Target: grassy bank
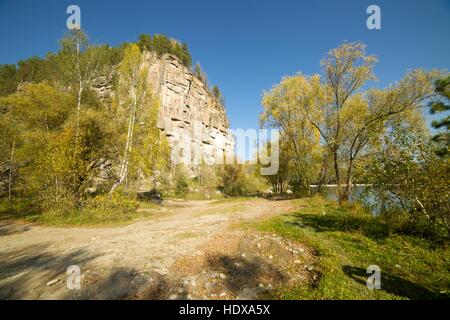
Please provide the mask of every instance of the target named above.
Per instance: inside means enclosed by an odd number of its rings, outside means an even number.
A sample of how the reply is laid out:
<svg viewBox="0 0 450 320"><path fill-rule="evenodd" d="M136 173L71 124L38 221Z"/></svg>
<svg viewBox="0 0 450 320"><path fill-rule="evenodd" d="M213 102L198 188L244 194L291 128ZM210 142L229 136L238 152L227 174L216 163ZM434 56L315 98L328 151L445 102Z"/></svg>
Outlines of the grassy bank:
<svg viewBox="0 0 450 320"><path fill-rule="evenodd" d="M0 220L6 220L10 219L52 226L65 227L86 226L118 226L127 224L137 220L157 214L161 210L160 206L148 201L139 201L132 199L128 199L120 196L111 198L105 197L100 197L90 202L82 208L74 208L70 206L62 206L54 209L46 210L42 210L24 202L18 203L14 203L5 201L0 204Z"/></svg>
<svg viewBox="0 0 450 320"><path fill-rule="evenodd" d="M304 199L295 200L301 209L295 212L260 222L251 227L259 230L277 234L291 240L300 242L312 247L317 253L316 268L319 273L318 281L311 285L306 285L283 287L274 291L274 298L289 299L450 299L450 252L445 246L436 244L420 238L392 233L384 221L372 217L361 208L354 206L341 206L318 197ZM366 270L369 265L378 265L381 269L381 290L369 290L366 285L367 274Z"/></svg>

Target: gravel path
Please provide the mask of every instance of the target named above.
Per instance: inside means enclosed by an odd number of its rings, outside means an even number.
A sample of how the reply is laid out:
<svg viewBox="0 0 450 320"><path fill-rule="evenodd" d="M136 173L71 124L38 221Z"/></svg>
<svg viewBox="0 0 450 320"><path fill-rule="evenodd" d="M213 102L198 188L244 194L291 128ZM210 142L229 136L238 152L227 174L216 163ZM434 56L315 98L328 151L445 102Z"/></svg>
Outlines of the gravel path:
<svg viewBox="0 0 450 320"><path fill-rule="evenodd" d="M194 276L177 265L181 261L191 261L192 270L202 261L191 258L205 256L203 248L214 243L215 247L225 250L232 245L225 242L230 238L223 236L229 233L243 240L247 235L241 231L233 231L232 225L236 223L288 212L294 208L290 201L273 201L262 199L250 199L236 202L194 201L168 201L163 204L163 210L153 217L120 227L84 228L63 228L47 227L30 224L23 225L16 222L0 222L0 299L109 299L132 298L165 299L189 299L193 294L195 298L210 298L210 293L196 293L185 285ZM81 290L71 290L67 288L67 268L72 265L79 266L81 274ZM197 272L216 276L215 270L202 269ZM232 293L224 293L222 298Z"/></svg>

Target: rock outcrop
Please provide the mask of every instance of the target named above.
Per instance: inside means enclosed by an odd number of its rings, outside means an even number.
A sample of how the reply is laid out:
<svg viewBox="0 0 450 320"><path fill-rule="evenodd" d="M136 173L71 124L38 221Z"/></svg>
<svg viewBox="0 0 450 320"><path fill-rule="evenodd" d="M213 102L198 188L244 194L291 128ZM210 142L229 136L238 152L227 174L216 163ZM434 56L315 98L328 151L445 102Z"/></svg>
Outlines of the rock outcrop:
<svg viewBox="0 0 450 320"><path fill-rule="evenodd" d="M149 69L149 80L160 99L161 103L158 126L167 136L172 152L172 162L177 163L182 163L191 168L203 162L208 164L219 163L225 155L231 155L234 149L234 141L232 136L229 132L229 122L224 108L218 99L213 97L203 82L193 75L191 71L180 62L175 56L167 54L160 58L148 52L145 56L145 64Z"/></svg>
<svg viewBox="0 0 450 320"><path fill-rule="evenodd" d="M166 54L162 57L158 57L148 51L144 56L143 67L148 69L148 80L161 102L158 124L158 128L162 130L166 136L170 145L172 162L176 164L184 164L187 168L192 169L203 162L207 164L221 163L224 156L231 156L234 149L234 140L229 131L229 122L224 107L217 98L213 97L206 85L193 74L190 69L183 65L174 55ZM101 76L92 86L103 100L111 94L110 79Z"/></svg>

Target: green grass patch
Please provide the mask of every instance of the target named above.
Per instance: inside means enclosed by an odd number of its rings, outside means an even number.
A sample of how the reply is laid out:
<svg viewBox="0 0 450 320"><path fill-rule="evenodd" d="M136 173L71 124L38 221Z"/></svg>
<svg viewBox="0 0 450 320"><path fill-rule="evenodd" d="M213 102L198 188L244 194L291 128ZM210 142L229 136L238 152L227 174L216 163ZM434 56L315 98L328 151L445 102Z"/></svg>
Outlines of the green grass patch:
<svg viewBox="0 0 450 320"><path fill-rule="evenodd" d="M16 204L9 204L3 203L0 207L0 215L2 219L17 219L25 221L44 225L65 227L86 226L118 226L128 224L134 221L155 215L160 211L160 206L154 203L147 201L137 201L135 197L131 197L120 193L116 193L111 196L107 195L101 195L91 199L81 208L74 208L70 205L62 205L46 210L31 210L23 202Z"/></svg>
<svg viewBox="0 0 450 320"><path fill-rule="evenodd" d="M303 243L313 248L317 254L317 267L320 273L318 281L313 285L305 284L281 287L274 291L274 298L285 299L450 299L450 254L446 247L420 238L392 233L384 221L374 217L358 206L341 206L318 197L294 200L301 208L299 211L269 219L250 226L261 231L275 233L291 240ZM369 290L366 285L366 280L369 275L365 272L370 265L378 265L381 270L381 290Z"/></svg>

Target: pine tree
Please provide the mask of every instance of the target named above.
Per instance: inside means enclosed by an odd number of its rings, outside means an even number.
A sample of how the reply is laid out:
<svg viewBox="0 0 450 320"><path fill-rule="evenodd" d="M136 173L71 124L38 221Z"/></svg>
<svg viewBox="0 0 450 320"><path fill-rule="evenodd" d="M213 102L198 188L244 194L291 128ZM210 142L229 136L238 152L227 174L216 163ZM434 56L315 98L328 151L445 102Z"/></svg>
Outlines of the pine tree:
<svg viewBox="0 0 450 320"><path fill-rule="evenodd" d="M444 157L450 155L450 116L448 115L444 118L432 121L432 127L441 131L434 135L432 139L436 143L437 147L436 152L439 156ZM442 79L437 80L435 84L435 91L438 96L438 100L431 103L430 112L433 114L449 111L450 107L450 76Z"/></svg>
<svg viewBox="0 0 450 320"><path fill-rule="evenodd" d="M141 34L139 37L138 43L139 49L140 47L141 52L146 51L152 51L152 40L150 35L146 34Z"/></svg>
<svg viewBox="0 0 450 320"><path fill-rule="evenodd" d="M0 65L0 96L5 96L12 93L16 90L18 83L18 72L15 65L11 65L5 64L4 65Z"/></svg>

